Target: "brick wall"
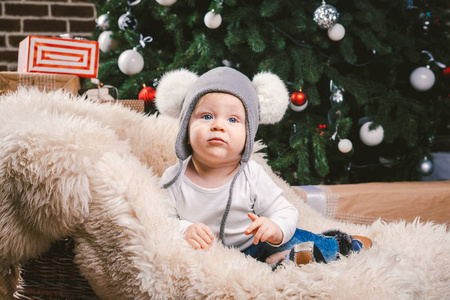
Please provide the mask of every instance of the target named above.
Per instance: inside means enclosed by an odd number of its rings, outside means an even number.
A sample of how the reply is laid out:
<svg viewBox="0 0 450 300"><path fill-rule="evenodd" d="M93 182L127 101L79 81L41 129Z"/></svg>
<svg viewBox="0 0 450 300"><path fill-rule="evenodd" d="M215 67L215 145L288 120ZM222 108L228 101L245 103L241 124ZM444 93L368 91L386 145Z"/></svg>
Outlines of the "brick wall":
<svg viewBox="0 0 450 300"><path fill-rule="evenodd" d="M73 37L80 37L89 38L95 27L96 10L92 0L0 0L0 71L17 71L17 62L18 46L20 42L29 35L51 36L58 37L62 34L70 33Z"/></svg>

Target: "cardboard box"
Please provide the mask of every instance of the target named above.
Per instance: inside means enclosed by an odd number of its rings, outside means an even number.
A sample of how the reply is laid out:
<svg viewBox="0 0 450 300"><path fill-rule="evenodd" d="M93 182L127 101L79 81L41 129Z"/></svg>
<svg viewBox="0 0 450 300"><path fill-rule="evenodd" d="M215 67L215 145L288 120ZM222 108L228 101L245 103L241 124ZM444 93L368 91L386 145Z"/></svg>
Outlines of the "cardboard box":
<svg viewBox="0 0 450 300"><path fill-rule="evenodd" d="M98 42L94 41L68 39L36 36L29 36L19 43L18 66L18 72L28 72L51 73L76 75L82 77L96 78L98 69L99 49Z"/></svg>
<svg viewBox="0 0 450 300"><path fill-rule="evenodd" d="M75 95L77 95L80 88L81 88L80 79L78 76L72 75L51 74L39 73L29 73L7 72L0 72L0 95L11 91L13 92L17 90L19 86L34 86L42 91L46 90L47 91L56 90L61 88Z"/></svg>

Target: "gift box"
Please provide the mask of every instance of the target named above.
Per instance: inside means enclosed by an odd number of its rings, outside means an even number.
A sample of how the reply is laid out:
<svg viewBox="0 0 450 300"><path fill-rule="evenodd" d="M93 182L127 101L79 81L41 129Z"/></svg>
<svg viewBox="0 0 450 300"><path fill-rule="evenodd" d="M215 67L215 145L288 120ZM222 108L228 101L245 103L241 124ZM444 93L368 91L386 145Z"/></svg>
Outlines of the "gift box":
<svg viewBox="0 0 450 300"><path fill-rule="evenodd" d="M42 91L49 91L61 89L61 88L75 95L77 95L80 88L80 77L73 75L47 74L43 73L29 73L7 72L0 72L0 95L10 91L13 92L17 90L19 86L33 86Z"/></svg>
<svg viewBox="0 0 450 300"><path fill-rule="evenodd" d="M98 42L94 41L69 39L35 36L29 36L19 43L18 66L18 72L34 72L45 73L68 74L84 77L97 78L99 50Z"/></svg>
<svg viewBox="0 0 450 300"><path fill-rule="evenodd" d="M450 210L445 208L450 206L450 180L428 182L376 182L352 184L309 186L295 186L294 189L305 201L309 205L320 213L333 219L360 224L370 224L379 219L387 222L403 220L411 223L418 217L423 222L432 222L450 225Z"/></svg>

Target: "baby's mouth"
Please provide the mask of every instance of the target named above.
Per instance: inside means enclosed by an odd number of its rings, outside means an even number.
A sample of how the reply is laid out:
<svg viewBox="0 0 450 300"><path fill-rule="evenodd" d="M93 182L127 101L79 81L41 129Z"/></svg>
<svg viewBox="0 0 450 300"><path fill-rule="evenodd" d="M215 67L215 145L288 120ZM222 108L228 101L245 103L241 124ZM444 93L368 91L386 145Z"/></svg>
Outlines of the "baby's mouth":
<svg viewBox="0 0 450 300"><path fill-rule="evenodd" d="M212 143L226 143L224 140L218 137L215 137L208 140L208 141Z"/></svg>

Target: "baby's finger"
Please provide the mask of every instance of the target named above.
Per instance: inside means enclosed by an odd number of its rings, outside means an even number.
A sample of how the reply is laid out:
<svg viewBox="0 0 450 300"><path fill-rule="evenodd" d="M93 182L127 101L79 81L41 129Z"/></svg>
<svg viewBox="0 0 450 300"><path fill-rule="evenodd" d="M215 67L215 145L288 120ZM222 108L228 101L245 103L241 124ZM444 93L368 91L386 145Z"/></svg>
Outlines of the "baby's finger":
<svg viewBox="0 0 450 300"><path fill-rule="evenodd" d="M258 231L259 226L258 225L254 225L254 223L252 223L245 231L244 233L247 235L254 234Z"/></svg>
<svg viewBox="0 0 450 300"><path fill-rule="evenodd" d="M259 217L256 215L252 213L249 213L247 214L249 218L253 221L257 220Z"/></svg>
<svg viewBox="0 0 450 300"><path fill-rule="evenodd" d="M213 237L212 239L211 237L206 231L202 231L198 233L199 238L207 244L210 245L212 245L213 241Z"/></svg>
<svg viewBox="0 0 450 300"><path fill-rule="evenodd" d="M198 244L201 249L203 249L207 250L211 247L199 236L198 235L195 239L195 240Z"/></svg>
<svg viewBox="0 0 450 300"><path fill-rule="evenodd" d="M268 239L263 239L264 234L268 231L269 228L267 226L263 225L258 230L255 235L254 243L256 244L260 242L264 242Z"/></svg>
<svg viewBox="0 0 450 300"><path fill-rule="evenodd" d="M189 239L187 240L190 245L195 249L197 250L201 248L200 244L196 241L193 239Z"/></svg>
<svg viewBox="0 0 450 300"><path fill-rule="evenodd" d="M250 234L254 234L262 224L261 219L258 218L258 219L252 222L248 227L245 232L245 234L249 235Z"/></svg>
<svg viewBox="0 0 450 300"><path fill-rule="evenodd" d="M211 241L211 243L212 245L212 241L214 240L214 235L211 229L209 228L211 227L206 226L205 231L206 235L207 234Z"/></svg>
<svg viewBox="0 0 450 300"><path fill-rule="evenodd" d="M266 241L271 237L273 233L272 232L269 227L268 229L267 227L267 230L261 235L260 240L261 242L265 242Z"/></svg>

